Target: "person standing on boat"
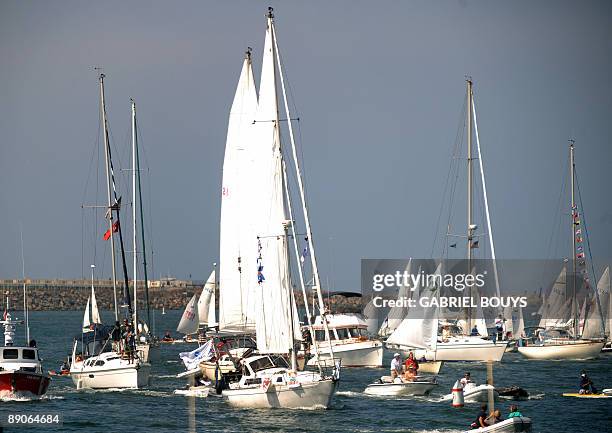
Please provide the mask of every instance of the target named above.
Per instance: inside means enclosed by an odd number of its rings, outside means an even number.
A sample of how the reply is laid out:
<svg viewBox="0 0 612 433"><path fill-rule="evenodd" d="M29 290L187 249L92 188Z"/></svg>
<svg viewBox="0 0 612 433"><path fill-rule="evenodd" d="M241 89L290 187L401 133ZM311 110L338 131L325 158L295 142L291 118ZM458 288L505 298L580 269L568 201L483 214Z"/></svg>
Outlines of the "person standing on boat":
<svg viewBox="0 0 612 433"><path fill-rule="evenodd" d="M402 366L401 357L400 353L395 353L390 365L391 377L393 381L396 378L401 376L402 372Z"/></svg>
<svg viewBox="0 0 612 433"><path fill-rule="evenodd" d="M502 341L503 335L504 325L504 321L505 321L502 316L503 315L499 315L495 322L496 334L496 340L498 341Z"/></svg>
<svg viewBox="0 0 612 433"><path fill-rule="evenodd" d="M579 387L579 393L582 394L589 394L593 393L593 394L597 393L597 390L594 385L590 378L587 376L586 371L583 370L581 374L580 382Z"/></svg>
<svg viewBox="0 0 612 433"><path fill-rule="evenodd" d="M410 352L404 364L404 379L412 381L416 377L418 373L419 365L414 356L414 352Z"/></svg>

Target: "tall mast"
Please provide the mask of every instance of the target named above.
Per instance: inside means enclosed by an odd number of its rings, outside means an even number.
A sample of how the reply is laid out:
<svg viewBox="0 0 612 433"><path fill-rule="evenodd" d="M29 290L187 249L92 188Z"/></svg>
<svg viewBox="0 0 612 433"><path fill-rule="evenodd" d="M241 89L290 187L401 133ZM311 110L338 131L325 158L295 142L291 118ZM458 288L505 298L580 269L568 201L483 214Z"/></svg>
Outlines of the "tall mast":
<svg viewBox="0 0 612 433"><path fill-rule="evenodd" d="M298 159L295 141L284 80L284 76L278 48L273 19L272 8L269 8L268 20L272 31L272 37L277 65L279 72L285 112L287 119L291 145L293 162L295 167L298 186L305 223L307 240L310 251L314 284L312 288L317 294L320 314L325 331L326 339L329 343L329 352L332 359L333 357L333 351L326 316L327 312L324 303L321 291L320 279L318 269L311 227L308 212L299 161ZM307 298L303 301L307 304Z"/></svg>
<svg viewBox="0 0 612 433"><path fill-rule="evenodd" d="M23 298L25 326L26 338L26 344L29 344L30 340L29 318L29 314L27 298L27 292L25 272L25 260L24 255L23 234L23 230L21 226L20 228L21 252L22 266L23 288Z"/></svg>
<svg viewBox="0 0 612 433"><path fill-rule="evenodd" d="M136 152L136 142L137 138L136 127L136 108L135 101L131 98L132 128L132 223L133 259L133 290L134 292L133 297L134 301L133 314L134 330L136 330L138 321L137 320L137 231L136 220L137 214L136 203L136 181L137 177Z"/></svg>
<svg viewBox="0 0 612 433"><path fill-rule="evenodd" d="M103 126L103 131L105 155L105 165L107 181L107 193L108 209L107 216L109 223L111 250L112 276L113 280L114 307L115 311L115 320L119 320L119 316L117 298L117 289L116 266L115 251L113 231L112 203L111 190L110 160L109 149L109 141L107 123L105 103L104 80L105 76L102 72L99 76L100 88L101 109Z"/></svg>
<svg viewBox="0 0 612 433"><path fill-rule="evenodd" d="M149 298L147 263L145 237L142 194L140 170L138 139L136 127L135 104L134 105L134 134L135 140L134 140L136 167L138 198L138 210L140 217L140 227L143 264L143 278L145 298L145 303L147 315L147 324L151 325Z"/></svg>
<svg viewBox="0 0 612 433"><path fill-rule="evenodd" d="M576 225L576 220L575 216L578 211L575 202L575 181L574 176L575 172L574 149L574 140L569 139L570 149L570 172L571 194L571 225L572 247L572 281L573 311L572 313L574 317L574 338L578 338L579 320L577 309L578 309L576 287L576 237L575 233Z"/></svg>
<svg viewBox="0 0 612 433"><path fill-rule="evenodd" d="M473 228L472 221L472 209L473 205L472 190L472 119L472 83L471 78L466 79L467 87L467 106L466 110L467 122L467 201L467 223L468 227L467 238L467 272L471 273L472 249ZM467 325L467 332L469 333L472 327L472 317L471 310L468 306ZM472 291L470 286L470 298L472 295Z"/></svg>

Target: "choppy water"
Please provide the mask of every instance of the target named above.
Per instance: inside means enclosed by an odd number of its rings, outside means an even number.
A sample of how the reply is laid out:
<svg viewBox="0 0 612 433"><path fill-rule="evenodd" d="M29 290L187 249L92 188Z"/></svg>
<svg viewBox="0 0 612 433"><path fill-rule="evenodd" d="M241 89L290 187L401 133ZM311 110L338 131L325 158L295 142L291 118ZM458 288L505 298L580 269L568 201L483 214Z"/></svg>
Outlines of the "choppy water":
<svg viewBox="0 0 612 433"><path fill-rule="evenodd" d="M183 382L174 376L182 370L177 354L194 345L162 345L162 361L154 366L151 386L145 390L109 391L76 391L70 378L54 378L46 398L39 402L0 402L0 412L63 412L63 426L55 428L37 428L30 431L85 431L89 433L122 431L155 433L168 432L303 432L456 432L467 428L478 412L478 404L468 404L462 409L453 409L448 402L435 402L438 397L449 392L455 380L468 370L478 382L484 382L486 373L485 366L465 363L446 364L439 379L441 385L435 395L422 398L389 398L368 396L363 393L365 386L383 373L386 369L343 369L340 389L330 410L238 410L230 408L222 399L214 397L203 399L173 395L173 390L183 386ZM506 354L503 362L495 366L495 383L501 386L519 385L527 389L532 396L529 401L519 402L520 410L534 421L534 432L606 432L612 429L612 399L594 400L565 399L560 394L576 389L580 369L586 369L598 387L612 387L612 356L605 355L596 360L584 362L526 361L517 354ZM31 317L32 337L37 339L47 369L56 369L71 347L72 337L78 332L82 317L81 312L32 312ZM180 316L179 311L171 311L164 316L156 314L158 335L166 329L174 329ZM502 402L498 405L506 415L510 402ZM20 430L5 428L5 432ZM110 318L110 312L102 316Z"/></svg>

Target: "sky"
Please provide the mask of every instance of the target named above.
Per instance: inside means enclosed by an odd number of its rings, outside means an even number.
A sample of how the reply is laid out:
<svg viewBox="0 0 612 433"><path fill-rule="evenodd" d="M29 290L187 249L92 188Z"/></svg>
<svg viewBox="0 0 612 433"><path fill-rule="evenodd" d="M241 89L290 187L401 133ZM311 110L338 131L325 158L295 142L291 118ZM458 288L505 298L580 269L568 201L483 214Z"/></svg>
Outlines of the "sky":
<svg viewBox="0 0 612 433"><path fill-rule="evenodd" d="M438 219L465 98L465 75L472 76L496 252L500 258L549 258L551 234L560 217L559 194L567 176L568 138L576 141L576 162L593 257L612 258L612 203L609 189L612 158L612 3L605 1L333 1L107 1L103 2L4 0L0 4L0 237L0 278L18 278L21 274L20 230L23 234L26 274L32 278L77 278L88 274L94 244L100 257L106 245L81 206L102 198L95 193L99 132L99 104L96 66L102 66L106 75L107 112L118 166L129 169L130 98L135 98L144 157L148 227L154 252L154 276L167 275L205 279L218 256L221 175L228 114L246 47L253 47L256 82L259 76L267 6L274 6L279 46L295 105L311 219L323 283L337 290L359 290L361 258L429 258L439 228ZM122 187L126 186L128 172L121 171ZM458 202L456 212L464 214L466 205ZM100 274L108 276L109 266L100 266Z"/></svg>

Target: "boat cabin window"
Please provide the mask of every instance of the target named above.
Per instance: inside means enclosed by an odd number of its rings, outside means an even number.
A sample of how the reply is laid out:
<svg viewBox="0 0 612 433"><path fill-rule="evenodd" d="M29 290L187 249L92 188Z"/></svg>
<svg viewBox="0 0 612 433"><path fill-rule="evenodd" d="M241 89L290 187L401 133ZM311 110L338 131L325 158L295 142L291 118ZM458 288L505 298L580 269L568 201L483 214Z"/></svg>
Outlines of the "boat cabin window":
<svg viewBox="0 0 612 433"><path fill-rule="evenodd" d="M228 350L240 348L251 348L256 349L257 347L256 343L250 338L240 338L242 339L230 340L224 340L225 346Z"/></svg>
<svg viewBox="0 0 612 433"><path fill-rule="evenodd" d="M4 349L3 352L3 358L6 359L18 359L18 349Z"/></svg>
<svg viewBox="0 0 612 433"><path fill-rule="evenodd" d="M106 363L102 360L97 360L99 361L96 361L94 365L97 366L102 366Z"/></svg>
<svg viewBox="0 0 612 433"><path fill-rule="evenodd" d="M273 363L274 363L275 367L282 368L289 368L289 364L288 363L284 358L279 356L272 359Z"/></svg>
<svg viewBox="0 0 612 433"><path fill-rule="evenodd" d="M270 358L266 357L262 357L249 363L249 365L253 372L255 372L269 368L273 368L275 366L274 365L270 359Z"/></svg>
<svg viewBox="0 0 612 433"><path fill-rule="evenodd" d="M350 338L349 336L348 329L344 328L338 328L334 331L336 331L337 339L341 340Z"/></svg>
<svg viewBox="0 0 612 433"><path fill-rule="evenodd" d="M361 336L362 334L360 329L358 328L350 328L349 331L351 337L353 338L357 338Z"/></svg>
<svg viewBox="0 0 612 433"><path fill-rule="evenodd" d="M315 335L316 341L324 341L326 340L325 335L325 331L323 330L315 330Z"/></svg>
<svg viewBox="0 0 612 433"><path fill-rule="evenodd" d="M23 349L22 354L23 359L27 359L32 360L36 359L36 353L34 350L30 349Z"/></svg>

